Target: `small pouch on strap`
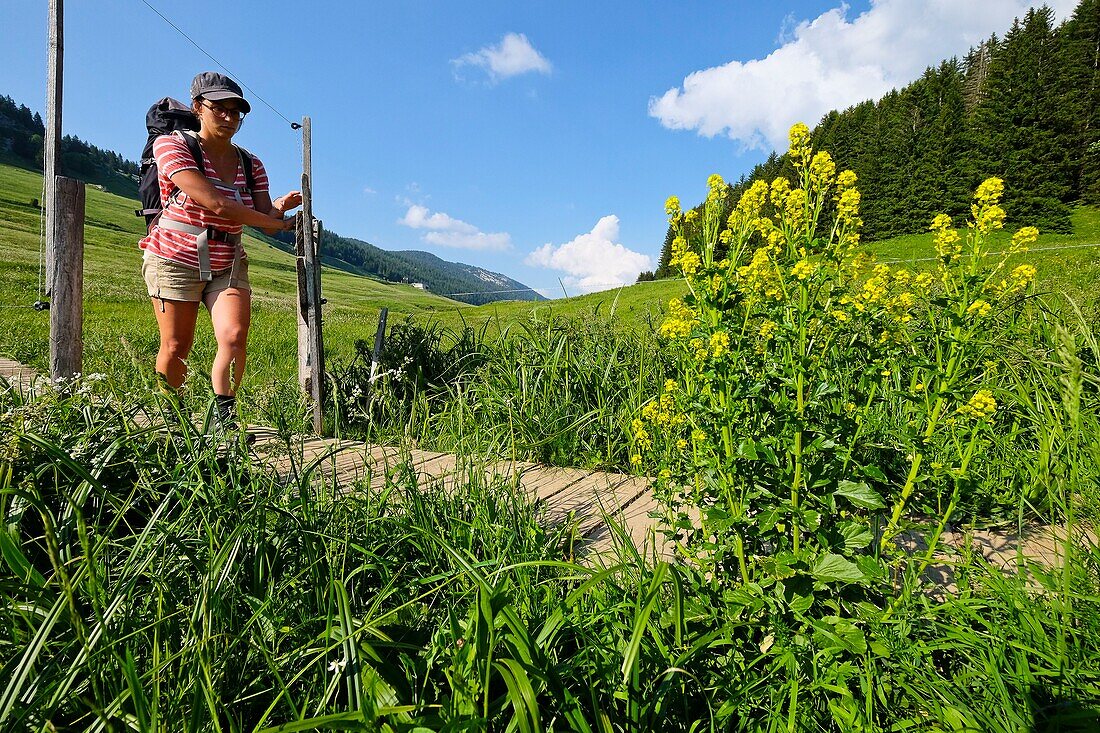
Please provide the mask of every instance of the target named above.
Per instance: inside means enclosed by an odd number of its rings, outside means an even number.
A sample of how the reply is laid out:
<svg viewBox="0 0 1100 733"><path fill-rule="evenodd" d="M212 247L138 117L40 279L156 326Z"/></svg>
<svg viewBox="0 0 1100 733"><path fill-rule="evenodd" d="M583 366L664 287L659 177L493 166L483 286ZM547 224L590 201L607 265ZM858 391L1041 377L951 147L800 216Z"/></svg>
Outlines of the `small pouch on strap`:
<svg viewBox="0 0 1100 733"><path fill-rule="evenodd" d="M212 281L213 277L211 269L209 247L210 229L205 229L201 233L196 235L196 245L199 268L199 277L201 281L206 282Z"/></svg>

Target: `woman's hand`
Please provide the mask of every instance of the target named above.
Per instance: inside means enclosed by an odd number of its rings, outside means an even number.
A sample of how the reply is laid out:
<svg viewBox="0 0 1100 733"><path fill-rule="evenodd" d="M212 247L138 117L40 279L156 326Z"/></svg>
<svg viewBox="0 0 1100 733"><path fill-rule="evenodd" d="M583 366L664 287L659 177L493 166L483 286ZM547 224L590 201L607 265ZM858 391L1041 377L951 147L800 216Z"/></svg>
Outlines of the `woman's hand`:
<svg viewBox="0 0 1100 733"><path fill-rule="evenodd" d="M289 191L286 195L276 198L273 202L273 207L282 212L285 213L301 205L302 201L302 196L301 191Z"/></svg>

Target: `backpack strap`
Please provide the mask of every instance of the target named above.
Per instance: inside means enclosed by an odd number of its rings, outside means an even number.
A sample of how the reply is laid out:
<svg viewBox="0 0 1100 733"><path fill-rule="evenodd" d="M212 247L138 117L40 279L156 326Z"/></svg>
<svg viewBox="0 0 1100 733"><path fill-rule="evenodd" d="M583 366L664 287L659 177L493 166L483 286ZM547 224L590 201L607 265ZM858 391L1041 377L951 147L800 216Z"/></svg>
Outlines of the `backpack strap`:
<svg viewBox="0 0 1100 733"><path fill-rule="evenodd" d="M242 169L246 179L246 190L252 195L255 188L255 179L253 167L253 157L251 153L242 147L234 145L237 151L240 159Z"/></svg>
<svg viewBox="0 0 1100 733"><path fill-rule="evenodd" d="M251 195L255 188L255 177L253 167L253 157L251 153L242 147L234 144L246 182L246 189ZM179 131L186 143L201 173L205 174L202 149L197 136L184 131Z"/></svg>

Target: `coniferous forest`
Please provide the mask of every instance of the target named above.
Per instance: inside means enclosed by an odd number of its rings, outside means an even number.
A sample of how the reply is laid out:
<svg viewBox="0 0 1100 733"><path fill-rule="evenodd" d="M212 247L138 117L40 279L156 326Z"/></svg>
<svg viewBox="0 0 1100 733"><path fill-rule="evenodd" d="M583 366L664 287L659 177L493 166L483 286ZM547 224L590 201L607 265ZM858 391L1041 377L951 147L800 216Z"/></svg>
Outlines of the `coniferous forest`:
<svg viewBox="0 0 1100 733"><path fill-rule="evenodd" d="M1081 0L1071 17L1058 26L1049 7L1031 10L1001 37L994 35L959 59L954 57L926 70L920 79L875 101L868 100L843 111L829 111L812 131L813 147L831 151L839 169L855 170L865 205L861 212L864 239L870 241L926 230L935 212L968 213L971 192L987 177L996 176L1005 180L1005 206L1015 221L1031 223L1046 231L1068 232L1071 207L1077 203L1100 204L1100 0ZM734 204L752 182L794 175L788 156L774 154L733 185L730 198ZM663 245L657 277L670 277L671 229Z"/></svg>

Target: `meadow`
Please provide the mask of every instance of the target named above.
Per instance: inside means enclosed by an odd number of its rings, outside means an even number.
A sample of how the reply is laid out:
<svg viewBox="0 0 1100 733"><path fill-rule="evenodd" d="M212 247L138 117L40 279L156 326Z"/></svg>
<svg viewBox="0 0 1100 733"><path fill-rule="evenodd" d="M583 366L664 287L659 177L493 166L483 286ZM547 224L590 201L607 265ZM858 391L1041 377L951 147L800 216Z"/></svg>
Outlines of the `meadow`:
<svg viewBox="0 0 1100 733"><path fill-rule="evenodd" d="M726 220L728 187L715 176L699 212L667 202L680 278L547 305L460 306L419 291L326 270L326 346L331 352L327 418L333 431L378 442L453 450L469 461L461 480L419 487L409 466L335 495L318 492L311 465L293 476L275 476L251 455L210 442L146 386L155 339L137 275L136 221L126 200L89 190L86 376L38 395L0 394L0 558L0 729L54 730L1073 731L1100 726L1100 553L1092 533L1100 505L1100 350L1097 346L1094 249L1043 249L1090 243L1100 222L1096 210L1078 209L1072 237L1007 230L996 178L977 190L971 226L937 217L929 234L874 244L875 262L859 243L859 190L796 125L791 150L800 178L751 187ZM487 480L477 461L485 457L532 458L561 465L622 468L653 476L666 555L620 540L609 556L577 559L575 526L551 523L506 480ZM246 399L250 416L274 425L291 451L305 419L293 380L294 324L291 258L250 239L257 320ZM35 298L38 240L35 175L2 166L3 298L0 351L41 368L45 341L42 315L24 306ZM1048 568L1022 556L1009 567L990 566L977 551L938 555L942 533L995 523L1025 529L1044 522L1064 526L1060 564ZM383 377L371 383L364 351L381 304L392 310ZM175 441L132 418L138 409L181 425ZM200 413L208 403L198 365L183 404ZM900 540L910 530L926 538L925 550L906 552ZM947 566L954 585L945 589L928 571Z"/></svg>

